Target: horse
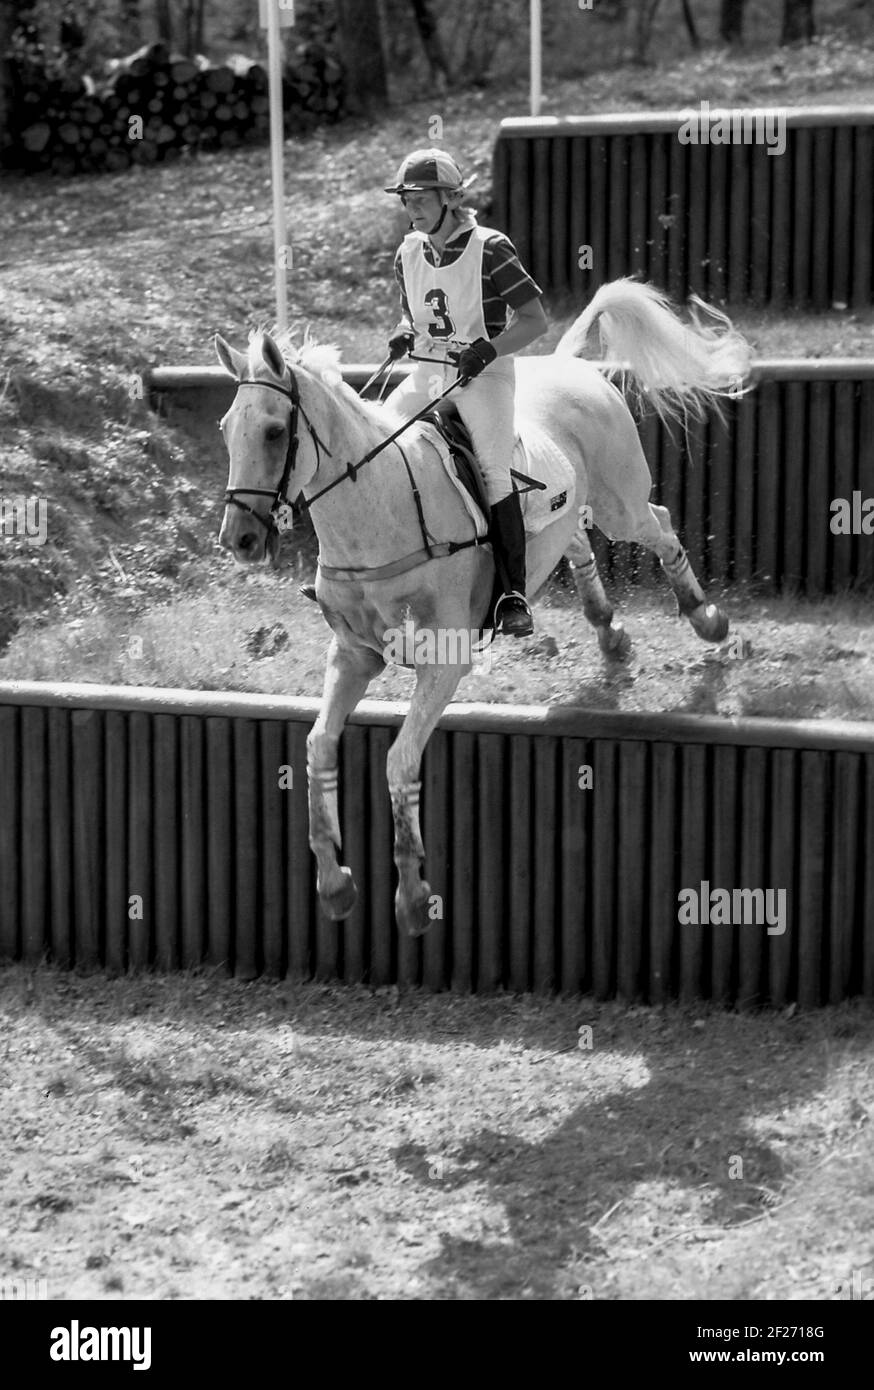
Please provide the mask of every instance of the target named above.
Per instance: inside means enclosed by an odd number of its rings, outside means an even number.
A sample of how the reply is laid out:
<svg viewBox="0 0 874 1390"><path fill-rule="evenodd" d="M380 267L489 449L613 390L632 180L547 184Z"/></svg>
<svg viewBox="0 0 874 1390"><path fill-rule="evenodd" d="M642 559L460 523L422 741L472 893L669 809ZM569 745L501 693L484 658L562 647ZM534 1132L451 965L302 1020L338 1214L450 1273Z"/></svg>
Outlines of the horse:
<svg viewBox="0 0 874 1390"><path fill-rule="evenodd" d="M321 707L307 741L309 842L317 862L317 890L323 911L335 922L349 917L358 896L353 874L341 861L342 842L338 814L338 745L347 718L388 659L388 633L430 638L430 660L404 645L399 662L415 667L416 683L408 712L387 757L386 771L394 822L397 927L417 937L427 930L434 914L419 820L420 765L426 743L474 658L468 643L432 641L441 634L482 631L492 603L494 571L491 549L475 531L469 510L441 463L442 437L427 419L411 424L388 448L379 448L397 422L386 405L365 401L342 380L337 349L256 330L242 353L216 334L216 356L238 384L234 402L220 423L230 462L219 541L243 567L277 560L281 532L291 520L290 499L303 495L320 544L316 596L333 634L328 650ZM649 501L652 478L624 392L633 387L668 422L683 422L745 391L750 349L725 315L697 301L687 322L658 288L625 278L602 286L550 356L517 358L517 429L521 435L540 429L573 468L577 504L527 540L528 595L535 596L563 555L571 562L584 612L608 658L624 659L631 644L602 587L587 532L590 518L609 539L636 542L655 551L683 614L703 641L719 643L727 636L728 620L717 604L708 603L664 507ZM602 357L623 364L619 385L582 354L596 328Z"/></svg>

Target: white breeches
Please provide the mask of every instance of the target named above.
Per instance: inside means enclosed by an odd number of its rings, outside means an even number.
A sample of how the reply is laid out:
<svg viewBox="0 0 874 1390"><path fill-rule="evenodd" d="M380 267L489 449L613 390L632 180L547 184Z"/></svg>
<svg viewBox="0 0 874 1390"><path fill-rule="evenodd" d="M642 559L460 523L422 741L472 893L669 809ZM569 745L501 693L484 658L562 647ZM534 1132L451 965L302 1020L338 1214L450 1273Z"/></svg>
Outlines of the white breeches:
<svg viewBox="0 0 874 1390"><path fill-rule="evenodd" d="M490 507L512 492L510 472L515 441L515 364L512 356L497 359L466 386L453 393L451 397L471 435ZM387 398L386 405L400 423L431 403L458 377L455 366L417 361L409 377Z"/></svg>

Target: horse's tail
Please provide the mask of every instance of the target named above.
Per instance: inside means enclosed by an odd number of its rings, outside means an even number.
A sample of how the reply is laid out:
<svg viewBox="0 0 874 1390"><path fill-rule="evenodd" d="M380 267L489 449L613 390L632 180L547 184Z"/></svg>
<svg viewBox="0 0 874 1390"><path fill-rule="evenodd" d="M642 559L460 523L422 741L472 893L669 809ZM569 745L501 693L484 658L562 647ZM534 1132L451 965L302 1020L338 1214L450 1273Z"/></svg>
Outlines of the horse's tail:
<svg viewBox="0 0 874 1390"><path fill-rule="evenodd" d="M585 310L560 340L555 354L563 357L583 355L590 330L597 322L602 356L616 362L626 387L628 376L664 421L685 420L689 413L700 417L708 406L719 405L719 399L743 395L750 368L750 347L724 314L692 296L691 323L681 322L666 295L653 286L622 277L601 287ZM702 322L702 313L711 317L711 323Z"/></svg>

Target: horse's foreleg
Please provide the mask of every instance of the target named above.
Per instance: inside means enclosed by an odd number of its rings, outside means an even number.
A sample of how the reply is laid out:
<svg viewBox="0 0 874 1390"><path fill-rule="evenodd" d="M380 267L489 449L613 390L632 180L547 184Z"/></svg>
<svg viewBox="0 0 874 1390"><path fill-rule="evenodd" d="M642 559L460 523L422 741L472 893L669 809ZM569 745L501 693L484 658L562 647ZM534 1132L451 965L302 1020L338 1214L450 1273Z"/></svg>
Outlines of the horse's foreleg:
<svg viewBox="0 0 874 1390"><path fill-rule="evenodd" d="M399 875L399 882L395 900L396 916L399 928L414 936L423 934L431 924L429 913L431 889L423 874L425 852L420 830L419 805L419 772L424 748L444 709L469 666L429 664L417 667L417 685L408 714L387 756L387 774L395 828L394 856Z"/></svg>
<svg viewBox="0 0 874 1390"><path fill-rule="evenodd" d="M572 566L577 592L582 604L585 616L595 629L601 651L614 659L627 659L631 650L631 641L622 623L614 620L614 612L603 587L586 529L579 527L565 553Z"/></svg>
<svg viewBox="0 0 874 1390"><path fill-rule="evenodd" d="M686 553L672 527L670 515L665 507L649 504L653 520L637 539L655 551L677 599L680 613L687 617L698 636L708 642L720 642L726 637L729 626L727 615L715 604L707 602L703 591L692 569Z"/></svg>
<svg viewBox="0 0 874 1390"><path fill-rule="evenodd" d="M375 675L382 669L383 663L377 654L365 648L351 650L340 646L334 637L328 652L322 705L317 719L307 739L307 763L309 819L309 843L317 861L317 889L323 909L332 920L342 920L352 912L357 896L357 890L350 869L338 862L341 840L338 813L338 743L345 721Z"/></svg>

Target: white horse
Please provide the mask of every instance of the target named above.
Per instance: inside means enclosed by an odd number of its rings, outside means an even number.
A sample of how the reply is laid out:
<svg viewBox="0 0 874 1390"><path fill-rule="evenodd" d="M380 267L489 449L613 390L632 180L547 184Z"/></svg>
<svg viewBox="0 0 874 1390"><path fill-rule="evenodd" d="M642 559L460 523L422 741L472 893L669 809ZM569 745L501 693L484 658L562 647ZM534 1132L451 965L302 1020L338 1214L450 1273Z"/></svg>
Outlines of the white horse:
<svg viewBox="0 0 874 1390"><path fill-rule="evenodd" d="M431 424L417 423L359 467L396 425L379 405L365 402L341 380L336 349L305 343L302 349L257 332L243 354L216 336L217 357L241 385L221 425L231 464L220 541L245 566L276 558L279 536L290 518L289 497L304 494L319 541L318 601L334 635L329 647L322 705L308 740L310 843L318 863L317 888L327 916L338 921L350 914L358 894L350 870L339 862L341 839L337 805L339 738L347 718L390 655L388 634L407 633L415 645L416 686L407 715L386 760L395 829L394 857L400 877L395 902L398 926L417 936L430 925L431 890L424 876L424 851L419 822L420 763L426 742L471 664L470 648L439 636L480 630L489 610L494 570L490 546L475 543L470 515L437 458L442 442ZM630 644L603 590L579 508L587 503L593 523L610 539L637 542L657 553L682 612L705 641L723 640L729 623L717 606L707 603L664 507L649 503L652 481L635 425L623 396L595 365L576 356L597 323L604 355L624 363L632 381L664 419L699 414L722 396L739 394L749 369L749 349L725 317L712 310L713 323L682 323L663 295L652 287L623 279L602 287L551 356L517 360L517 424L524 440L527 426L538 426L573 468L577 503L527 542L528 593L535 596L563 554L572 561L583 608L604 652L622 657Z"/></svg>

